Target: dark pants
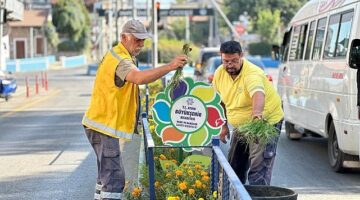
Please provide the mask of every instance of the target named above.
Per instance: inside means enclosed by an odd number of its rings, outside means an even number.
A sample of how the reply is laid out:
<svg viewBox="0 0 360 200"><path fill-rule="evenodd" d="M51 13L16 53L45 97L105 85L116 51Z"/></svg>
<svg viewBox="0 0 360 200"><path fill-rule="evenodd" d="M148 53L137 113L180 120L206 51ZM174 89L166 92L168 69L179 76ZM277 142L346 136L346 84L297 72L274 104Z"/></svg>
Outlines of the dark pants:
<svg viewBox="0 0 360 200"><path fill-rule="evenodd" d="M244 185L248 179L250 185L270 185L271 180L272 170L274 163L276 152L278 137L274 138L274 140L269 143L264 147L258 144L246 144L233 134L231 141L231 145L228 157L230 164L239 178ZM274 125L280 135L281 128L282 124L282 120Z"/></svg>
<svg viewBox="0 0 360 200"><path fill-rule="evenodd" d="M88 139L94 150L97 158L97 166L98 170L97 183L96 190L94 198L97 199L107 200L114 199L121 199L122 193L125 186L125 174L123 165L121 159L120 147L119 143L119 139L108 136L93 130L85 127L85 132L88 138ZM98 190L101 188L101 191Z"/></svg>

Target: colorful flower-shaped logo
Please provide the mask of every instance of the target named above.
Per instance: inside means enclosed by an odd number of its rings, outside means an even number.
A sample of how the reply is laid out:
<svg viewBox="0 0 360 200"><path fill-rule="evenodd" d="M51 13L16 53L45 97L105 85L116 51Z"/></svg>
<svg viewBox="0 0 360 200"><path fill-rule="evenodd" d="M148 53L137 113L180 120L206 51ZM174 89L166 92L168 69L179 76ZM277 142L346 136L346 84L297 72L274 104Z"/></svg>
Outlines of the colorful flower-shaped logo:
<svg viewBox="0 0 360 200"><path fill-rule="evenodd" d="M220 104L221 102L220 96L215 92L211 86L203 82L195 82L189 78L184 78L174 90L172 96L170 93L170 88L166 87L164 92L159 93L153 106L153 116L156 126L155 131L158 136L162 138L162 142L167 145L174 146L183 146L185 151L199 150L200 146L205 146L211 143L212 137L220 134L221 129L225 122L224 119L224 110Z"/></svg>

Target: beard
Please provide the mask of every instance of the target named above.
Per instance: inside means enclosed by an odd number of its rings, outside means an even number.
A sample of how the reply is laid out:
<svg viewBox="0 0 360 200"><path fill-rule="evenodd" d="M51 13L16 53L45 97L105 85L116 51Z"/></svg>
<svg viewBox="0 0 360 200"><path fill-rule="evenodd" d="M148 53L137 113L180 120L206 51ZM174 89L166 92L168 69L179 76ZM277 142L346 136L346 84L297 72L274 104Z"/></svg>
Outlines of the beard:
<svg viewBox="0 0 360 200"><path fill-rule="evenodd" d="M239 74L241 70L242 69L230 68L228 69L225 70L229 73L229 75L235 76L233 75L239 75Z"/></svg>

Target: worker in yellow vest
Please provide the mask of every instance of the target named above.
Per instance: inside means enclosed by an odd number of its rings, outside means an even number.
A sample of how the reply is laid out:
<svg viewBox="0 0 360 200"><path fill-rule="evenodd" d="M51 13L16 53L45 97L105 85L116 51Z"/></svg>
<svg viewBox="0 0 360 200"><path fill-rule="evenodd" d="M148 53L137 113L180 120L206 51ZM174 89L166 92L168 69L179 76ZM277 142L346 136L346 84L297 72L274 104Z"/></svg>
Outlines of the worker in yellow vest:
<svg viewBox="0 0 360 200"><path fill-rule="evenodd" d="M139 103L139 90L138 85L150 83L160 78L167 73L180 67L182 68L187 61L187 56L183 55L177 56L169 63L157 68L141 71L136 67L136 62L135 58L140 52L144 45L144 40L150 37L144 25L138 20L133 19L126 22L122 29L120 42L107 52L99 65L95 81L90 105L83 118L82 123L84 125L86 134L94 150L97 158L98 175L94 199L110 200L122 198L122 192L125 185L125 177L124 168L120 156L120 147L119 140L130 141L136 128Z"/></svg>

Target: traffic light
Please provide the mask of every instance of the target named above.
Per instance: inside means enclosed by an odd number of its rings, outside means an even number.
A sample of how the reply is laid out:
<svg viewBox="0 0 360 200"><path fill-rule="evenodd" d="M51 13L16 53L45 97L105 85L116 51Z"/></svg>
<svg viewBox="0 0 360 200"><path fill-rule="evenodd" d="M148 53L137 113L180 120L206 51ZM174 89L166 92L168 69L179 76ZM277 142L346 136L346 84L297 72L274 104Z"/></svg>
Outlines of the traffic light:
<svg viewBox="0 0 360 200"><path fill-rule="evenodd" d="M160 2L156 2L157 16L157 22L161 21L160 20Z"/></svg>

